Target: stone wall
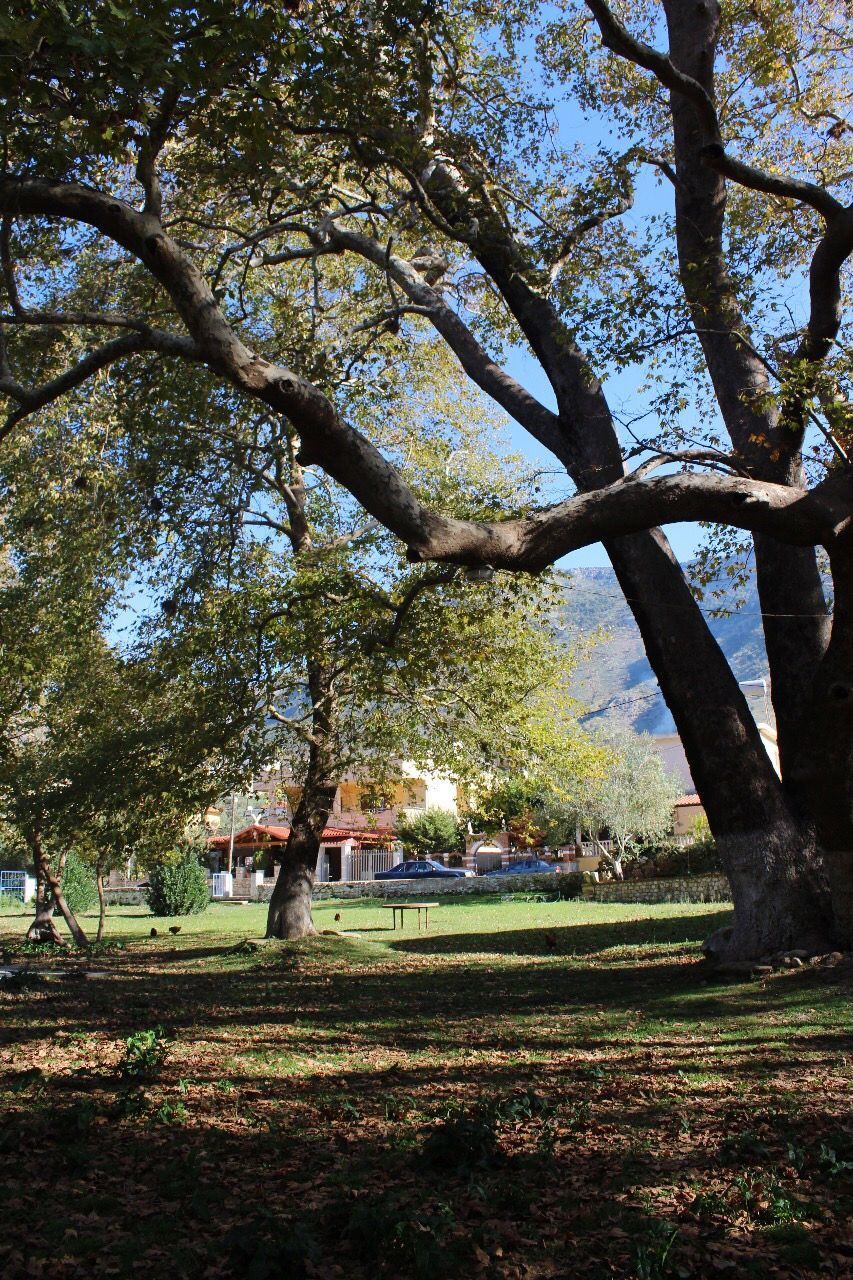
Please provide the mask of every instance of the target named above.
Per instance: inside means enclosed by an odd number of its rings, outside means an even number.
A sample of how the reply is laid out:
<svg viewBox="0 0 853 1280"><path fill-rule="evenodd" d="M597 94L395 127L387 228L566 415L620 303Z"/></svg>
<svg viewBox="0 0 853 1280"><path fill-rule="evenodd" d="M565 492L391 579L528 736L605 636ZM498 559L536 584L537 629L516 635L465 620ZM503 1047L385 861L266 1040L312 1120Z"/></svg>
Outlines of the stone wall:
<svg viewBox="0 0 853 1280"><path fill-rule="evenodd" d="M652 880L613 882L591 885L585 891L585 897L598 902L650 903L710 903L731 901L731 891L727 879L721 875L704 875L700 876Z"/></svg>
<svg viewBox="0 0 853 1280"><path fill-rule="evenodd" d="M505 877L473 877L419 881L370 881L317 883L313 894L314 900L369 898L428 898L447 895L495 895L515 893L545 893L551 896L557 892L556 877L549 873ZM615 882L585 885L583 896L588 900L600 902L650 903L661 902L728 902L732 899L729 886L724 876L709 875L656 880ZM140 890L107 888L107 906L145 904L144 892ZM257 890L254 901L269 902L274 885L271 879Z"/></svg>
<svg viewBox="0 0 853 1280"><path fill-rule="evenodd" d="M467 877L463 878L389 881L325 882L314 885L313 899L395 898L432 898L437 896L482 894L537 893L557 894L556 876L552 872L504 877ZM271 880L259 892L259 899L267 902L271 896L273 886Z"/></svg>

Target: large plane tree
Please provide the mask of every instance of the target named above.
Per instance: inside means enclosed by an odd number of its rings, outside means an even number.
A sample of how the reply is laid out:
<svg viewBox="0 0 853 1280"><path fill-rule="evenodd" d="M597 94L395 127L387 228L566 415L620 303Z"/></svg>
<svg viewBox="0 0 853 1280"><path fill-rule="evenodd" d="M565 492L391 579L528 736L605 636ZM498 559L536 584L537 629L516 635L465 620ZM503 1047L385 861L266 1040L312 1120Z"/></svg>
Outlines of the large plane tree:
<svg viewBox="0 0 853 1280"><path fill-rule="evenodd" d="M843 268L853 244L844 54L846 7L838 0L758 0L748 7L682 0L615 11L602 2L502 6L397 0L172 4L157 0L144 9L70 1L60 6L13 3L2 20L4 349L0 385L11 406L2 435L26 430L26 418L63 396L85 413L90 380L144 370L156 397L156 371L178 361L197 400L223 385L248 415L262 411L288 420L301 439L300 465L324 468L404 543L410 559L538 571L572 549L602 539L678 728L733 888L735 928L713 944L718 954L751 956L779 946L850 944L853 927L853 480L842 332ZM425 502L373 440L367 413L356 426L326 375L325 272L345 261L364 315L334 342L347 345L363 408L389 412L371 385L372 360L396 342L413 354L429 327L449 345L463 373L550 453L564 473L567 498L505 519L453 519ZM783 773L774 773L745 702L659 525L694 519L752 536ZM604 385L628 369L642 369L649 386L623 423ZM312 280L313 296L289 342L276 323L295 277ZM549 385L545 398L520 383L505 360L510 344L524 344ZM825 550L834 599L830 610L816 552ZM647 199L651 174L667 184L667 199Z"/></svg>

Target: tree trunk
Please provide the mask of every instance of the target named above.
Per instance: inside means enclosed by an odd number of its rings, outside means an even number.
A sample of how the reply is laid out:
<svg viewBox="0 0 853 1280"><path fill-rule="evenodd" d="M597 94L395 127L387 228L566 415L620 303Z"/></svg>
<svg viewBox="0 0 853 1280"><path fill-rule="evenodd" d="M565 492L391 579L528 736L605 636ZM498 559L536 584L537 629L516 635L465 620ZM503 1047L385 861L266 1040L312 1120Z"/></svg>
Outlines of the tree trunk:
<svg viewBox="0 0 853 1280"><path fill-rule="evenodd" d="M749 329L725 257L726 179L705 161L705 130L693 105L683 94L670 95L678 183L676 187L676 230L681 279L721 412L735 449L753 476L784 485L803 484L801 454L803 407L789 406L794 420L777 405L766 370L750 339ZM829 615L814 548L786 546L767 535L753 535L756 570L783 778L797 753L812 692L812 683L829 641ZM701 84L714 99L714 70L720 15L718 4L696 4L691 0L665 0L671 57L676 66Z"/></svg>
<svg viewBox="0 0 853 1280"><path fill-rule="evenodd" d="M266 936L291 939L315 935L317 931L312 921L312 896L323 829L326 825L335 795L336 785L310 783L307 778L301 797L294 815L292 825L269 907Z"/></svg>
<svg viewBox="0 0 853 1280"><path fill-rule="evenodd" d="M618 578L641 632L646 652L671 711L731 885L736 927L724 939L716 936L708 942L715 953L728 959L753 957L791 947L830 947L832 933L830 904L822 861L810 824L798 821L768 756L754 720L728 664L690 592L681 570L662 532L657 530L605 544Z"/></svg>
<svg viewBox="0 0 853 1280"><path fill-rule="evenodd" d="M733 926L718 931L705 942L704 950L714 960L755 959L798 947L814 953L828 950L831 945L829 901L822 859L813 835L790 819L773 827L759 826L754 831L717 837L717 845L731 886L735 910ZM804 882L812 891L804 893Z"/></svg>
<svg viewBox="0 0 853 1280"><path fill-rule="evenodd" d="M63 946L67 945L59 933L53 920L54 902L48 893L46 879L41 864L34 852L34 865L37 884L35 917L28 929L26 936L27 941L42 942L50 942Z"/></svg>
<svg viewBox="0 0 853 1280"><path fill-rule="evenodd" d="M57 876L53 874L47 855L43 847L40 832L34 832L31 841L37 872L41 872L44 881L49 887L56 907L58 907L78 947L88 947L88 938L67 903L61 889L61 880L66 855L62 856Z"/></svg>
<svg viewBox="0 0 853 1280"><path fill-rule="evenodd" d="M101 870L97 868L96 873L96 883L99 901L99 917L96 938L97 943L102 941L105 923L106 903L104 888L104 879Z"/></svg>
<svg viewBox="0 0 853 1280"><path fill-rule="evenodd" d="M642 635L646 652L674 718L714 836L723 844L737 914L744 910L744 925L733 935L749 952L766 945L771 937L814 936L816 920L829 913L817 855L810 834L801 832L738 684L691 593L681 569L660 529L604 542L616 574ZM703 135L692 103L674 94L672 106L679 180L676 196L678 240L683 286L701 338L722 413L738 447L767 426L762 400L767 388L766 370L733 331L740 327L722 249L726 184L703 162ZM623 478L625 466L614 424L600 385L554 308L528 283L516 251L495 225L485 242L481 234L490 214L484 209L475 253L503 296L547 374L558 400L558 438L546 440L581 491L602 487ZM690 0L668 0L673 57L693 74L695 57L705 61L700 77L712 77L718 11L715 5L699 6L704 16L693 21ZM756 897L773 900L779 849L793 837L795 862L786 870L797 886L791 895L778 884L778 908L767 909L768 928L756 931L752 904ZM452 182L444 188L433 178L430 193L453 226L460 219ZM821 618L800 622L814 632L803 662L820 652ZM750 463L766 462L767 450L756 446L749 451ZM799 576L814 585L805 556L799 556ZM807 690L810 671L799 682Z"/></svg>
<svg viewBox="0 0 853 1280"><path fill-rule="evenodd" d="M337 792L337 780L332 780L332 760L334 736L335 702L330 679L321 664L311 664L308 680L312 701L312 737L302 793L293 816L290 832L269 906L266 936L287 939L316 935L311 913L312 895L321 840Z"/></svg>
<svg viewBox="0 0 853 1280"><path fill-rule="evenodd" d="M269 906L266 936L287 939L295 939L315 935L317 931L312 920L312 898L320 840L308 826L297 827L294 821Z"/></svg>
<svg viewBox="0 0 853 1280"><path fill-rule="evenodd" d="M791 785L814 814L817 837L823 852L831 892L835 945L844 949L853 949L853 532L847 531L829 551L835 595L830 642L814 682L812 702L801 737L799 753L792 768Z"/></svg>

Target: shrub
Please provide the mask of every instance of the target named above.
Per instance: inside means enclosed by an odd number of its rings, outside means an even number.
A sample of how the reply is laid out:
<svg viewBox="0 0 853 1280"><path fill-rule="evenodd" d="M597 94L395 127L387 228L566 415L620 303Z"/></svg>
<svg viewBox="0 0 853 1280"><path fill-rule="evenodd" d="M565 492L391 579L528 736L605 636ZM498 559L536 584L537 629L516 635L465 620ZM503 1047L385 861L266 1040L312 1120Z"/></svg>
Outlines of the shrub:
<svg viewBox="0 0 853 1280"><path fill-rule="evenodd" d="M557 894L560 899L569 900L581 897L584 883L584 873L578 872L559 873L555 878Z"/></svg>
<svg viewBox="0 0 853 1280"><path fill-rule="evenodd" d="M500 1157L496 1128L499 1118L494 1107L487 1102L482 1102L469 1109L454 1105L450 1105L443 1121L429 1130L421 1150L421 1160L428 1167L442 1172L470 1173L475 1167L495 1163Z"/></svg>
<svg viewBox="0 0 853 1280"><path fill-rule="evenodd" d="M62 893L71 911L75 915L90 910L97 904L98 898L95 876L93 870L71 851L68 855L61 884Z"/></svg>
<svg viewBox="0 0 853 1280"><path fill-rule="evenodd" d="M713 838L709 836L690 845L680 845L667 841L645 848L640 859L626 866L625 879L646 879L705 874L722 870L722 864Z"/></svg>
<svg viewBox="0 0 853 1280"><path fill-rule="evenodd" d="M164 863L153 868L149 874L146 896L148 906L154 916L180 916L200 913L206 910L211 900L205 871L194 853L188 852L181 855L178 860Z"/></svg>
<svg viewBox="0 0 853 1280"><path fill-rule="evenodd" d="M454 814L437 808L431 808L411 817L402 816L397 820L396 833L407 857L419 855L429 857L460 851L464 844L459 821Z"/></svg>
<svg viewBox="0 0 853 1280"><path fill-rule="evenodd" d="M152 1078L164 1061L167 1054L167 1047L162 1026L133 1032L127 1039L124 1055L119 1065L119 1075L126 1081L135 1083Z"/></svg>

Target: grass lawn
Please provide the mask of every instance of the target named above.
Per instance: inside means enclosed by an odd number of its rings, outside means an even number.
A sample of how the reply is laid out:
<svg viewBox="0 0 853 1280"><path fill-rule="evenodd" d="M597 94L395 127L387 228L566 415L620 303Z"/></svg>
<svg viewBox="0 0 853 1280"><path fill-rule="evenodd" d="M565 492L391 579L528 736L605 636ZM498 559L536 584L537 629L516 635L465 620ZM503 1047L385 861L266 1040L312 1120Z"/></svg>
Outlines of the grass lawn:
<svg viewBox="0 0 853 1280"><path fill-rule="evenodd" d="M802 969L754 982L722 983L706 971L697 944L727 917L718 907L465 900L435 908L428 933L390 927L390 914L373 901L318 903L317 928L336 931L306 943L252 945L263 932L265 908L215 905L203 916L156 922L142 909L117 907L108 920L108 945L89 958L32 956L21 944L28 917L0 913L6 959L31 971L0 986L0 1270L4 1277L245 1277L249 1280L502 1278L849 1277L853 1272L853 1134L849 1089L853 1054L850 969Z"/></svg>

